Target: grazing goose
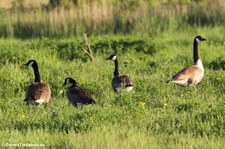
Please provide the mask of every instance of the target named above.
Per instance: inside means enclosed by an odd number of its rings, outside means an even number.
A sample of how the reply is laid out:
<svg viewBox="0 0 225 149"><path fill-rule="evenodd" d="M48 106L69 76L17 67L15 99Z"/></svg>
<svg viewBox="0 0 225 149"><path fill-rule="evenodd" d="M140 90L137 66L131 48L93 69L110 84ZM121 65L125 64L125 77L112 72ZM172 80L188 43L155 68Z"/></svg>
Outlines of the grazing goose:
<svg viewBox="0 0 225 149"><path fill-rule="evenodd" d="M187 67L181 70L173 76L171 80L170 81L176 84L183 86L190 86L197 85L202 79L204 75L204 70L202 62L199 58L198 51L198 43L200 43L202 41L207 40L200 36L196 36L194 39L193 46L193 51L194 65Z"/></svg>
<svg viewBox="0 0 225 149"><path fill-rule="evenodd" d="M40 77L38 66L37 62L34 60L30 60L25 64L24 65L28 66L32 66L32 67L34 71L35 78L34 83L33 83L30 85L28 87L25 94L25 98L24 101L33 101L40 104L49 102L49 100L51 96L51 91L49 85L46 83L41 82Z"/></svg>
<svg viewBox="0 0 225 149"><path fill-rule="evenodd" d="M78 86L77 87L77 82L73 79L69 77L67 78L66 78L64 83L63 86L67 85L68 84L72 84L72 86L71 86L67 89L66 94L68 99L71 104L77 107L78 106L90 104L95 104L95 102L92 97L90 93L85 89Z"/></svg>
<svg viewBox="0 0 225 149"><path fill-rule="evenodd" d="M131 91L133 89L133 85L131 79L126 75L119 75L118 66L118 61L117 56L113 54L114 55L112 55L107 58L106 59L106 60L110 60L114 61L115 65L114 74L114 76L112 80L112 87L113 91L118 93L120 90L124 88L125 89L128 91Z"/></svg>

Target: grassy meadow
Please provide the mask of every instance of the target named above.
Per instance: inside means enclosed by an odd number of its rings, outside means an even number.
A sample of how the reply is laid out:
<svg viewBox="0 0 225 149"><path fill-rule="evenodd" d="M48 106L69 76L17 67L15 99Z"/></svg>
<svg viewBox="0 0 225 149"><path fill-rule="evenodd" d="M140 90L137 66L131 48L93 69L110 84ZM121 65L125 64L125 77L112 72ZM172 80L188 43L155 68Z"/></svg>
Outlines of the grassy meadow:
<svg viewBox="0 0 225 149"><path fill-rule="evenodd" d="M225 34L223 18L219 19L220 13L201 12L216 22L209 24L197 17L198 22L193 19L193 23L181 21L185 14L191 14L187 12L181 13L181 18L176 18L178 13L169 14L173 16L168 23L165 14L156 9L154 13L159 13L166 18L163 22L154 15L149 18L147 13L142 23L139 19L130 29L123 21L116 32L113 23L102 24L104 28L98 26L79 28L69 28L67 24L76 24L71 19L57 22L60 24L49 23L46 14L55 17L60 14L51 14L55 11L59 13L66 10L62 7L48 10L37 8L35 15L39 17L43 16L44 24L40 21L43 26L38 26L38 19L29 20L33 15L28 8L21 10L10 5L2 5L3 1L0 5L0 13L1 17L0 42L0 135L1 148L12 146L27 148L26 144L35 144L42 148L135 148L209 148L223 149L225 145L225 78L224 74L225 66ZM193 40L196 35L200 35L207 39L199 44L199 54L205 69L205 75L202 81L195 87L182 87L166 82L175 73L182 68L193 64ZM52 91L52 98L48 104L36 105L27 105L23 102L25 89L34 79L33 70L22 65L32 58L38 61L41 80L49 83ZM97 104L76 108L69 105L65 95L66 88L62 87L65 77L73 77L79 85L89 90ZM123 91L118 94L113 93L111 87L111 81L114 69L114 62L104 60L113 53L117 53L119 61L119 73L131 76L134 86L134 90L130 92ZM88 40L94 56L94 61L81 49L88 49L82 34L88 32ZM113 7L104 11L118 9L119 4L112 0L105 3L100 0L102 8ZM215 10L213 4L210 8L207 0L200 3L193 2L193 7L201 6L210 10ZM71 14L78 8L88 7L78 0L76 5L71 6ZM128 19L132 4L126 12L127 18L121 17L118 21L122 21ZM147 3L153 7L160 7L164 4ZM138 7L142 8L147 1L141 0ZM22 30L26 24L31 25L27 30ZM73 17L82 25L81 18ZM185 3L178 6L185 5L183 11L190 5ZM90 23L88 19L84 17L83 23ZM64 24L68 30L59 27ZM27 22L19 18L28 18ZM147 11L147 9L138 9L133 9ZM194 17L190 15L185 19ZM221 13L225 9L219 9ZM49 28L49 24L54 25ZM115 17L114 13L111 19ZM1 6L5 6L4 10Z"/></svg>

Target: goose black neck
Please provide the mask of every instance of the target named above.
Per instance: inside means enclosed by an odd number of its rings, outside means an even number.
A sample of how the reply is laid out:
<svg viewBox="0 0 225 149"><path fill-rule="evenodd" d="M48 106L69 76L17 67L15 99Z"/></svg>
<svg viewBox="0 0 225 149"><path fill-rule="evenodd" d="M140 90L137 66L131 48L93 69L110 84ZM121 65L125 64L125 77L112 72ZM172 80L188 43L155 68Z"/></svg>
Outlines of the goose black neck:
<svg viewBox="0 0 225 149"><path fill-rule="evenodd" d="M77 87L77 84L76 83L72 83L72 85L68 88L72 88Z"/></svg>
<svg viewBox="0 0 225 149"><path fill-rule="evenodd" d="M77 84L76 83L72 83L72 86L70 87L77 87Z"/></svg>
<svg viewBox="0 0 225 149"><path fill-rule="evenodd" d="M196 64L199 59L198 50L198 44L196 40L194 40L193 47L193 52L194 64Z"/></svg>
<svg viewBox="0 0 225 149"><path fill-rule="evenodd" d="M115 67L114 72L114 76L119 76L118 65L118 59L116 59L115 61L114 59Z"/></svg>
<svg viewBox="0 0 225 149"><path fill-rule="evenodd" d="M37 63L35 63L32 65L34 72L35 78L34 82L41 82L40 77L39 71Z"/></svg>

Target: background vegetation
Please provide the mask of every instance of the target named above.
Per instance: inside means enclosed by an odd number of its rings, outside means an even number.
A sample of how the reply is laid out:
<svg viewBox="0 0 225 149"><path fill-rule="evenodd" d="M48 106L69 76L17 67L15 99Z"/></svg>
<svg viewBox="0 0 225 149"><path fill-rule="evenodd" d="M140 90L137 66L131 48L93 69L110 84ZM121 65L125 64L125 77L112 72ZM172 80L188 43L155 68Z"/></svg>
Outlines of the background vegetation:
<svg viewBox="0 0 225 149"><path fill-rule="evenodd" d="M188 27L201 26L223 26L225 22L225 4L224 0L183 0L185 1L177 0L108 0L49 0L51 1L43 0L39 0L39 2L35 2L28 0L15 0L10 3L6 0L2 0L2 9L0 13L0 37L17 37L21 38L40 37L70 37L79 36L85 32L89 33L90 35L109 34L117 34L154 36L161 33L162 31L175 30L183 30Z"/></svg>
<svg viewBox="0 0 225 149"><path fill-rule="evenodd" d="M176 0L166 1L141 0L137 1L110 0L106 1L100 0L93 1L89 0L37 1L20 0L2 1L0 3L1 12L0 23L0 60L0 139L1 147L5 147L6 143L25 143L44 144L46 148L178 148L223 148L225 144L225 102L224 98L225 88L224 79L225 61L224 16L224 4L222 0L212 1L203 0L199 1L180 1ZM199 86L187 88L165 83L173 74L183 67L193 64L192 55L192 48L193 38L197 35L201 35L208 40L199 44L199 51L205 70L205 76ZM32 68L25 69L22 65L30 59L36 59L40 68L41 79L50 84L52 91L52 98L49 104L39 105L27 105L23 102L25 89L34 79ZM64 79L69 76L75 78L79 85L90 90L97 104L85 107L75 108L69 105L65 95L65 90L62 86ZM111 81L114 67L113 62L104 59L113 53L117 53L119 60L119 69L122 74L128 74L134 82L134 89L131 93L123 92L115 95L111 89ZM87 54L82 50L88 48L82 34L88 32L88 38L95 60L91 60Z"/></svg>

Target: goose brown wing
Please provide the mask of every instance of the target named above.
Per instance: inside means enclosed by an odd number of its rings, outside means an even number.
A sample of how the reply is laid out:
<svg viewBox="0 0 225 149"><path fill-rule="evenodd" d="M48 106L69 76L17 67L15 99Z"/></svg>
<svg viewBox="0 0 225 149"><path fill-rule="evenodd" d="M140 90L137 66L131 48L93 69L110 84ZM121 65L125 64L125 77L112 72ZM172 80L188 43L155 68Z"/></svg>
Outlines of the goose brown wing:
<svg viewBox="0 0 225 149"><path fill-rule="evenodd" d="M89 104L95 103L95 102L92 97L90 93L85 89L80 87L72 87L68 89L67 92L67 97L70 103L76 106L78 104L76 103Z"/></svg>
<svg viewBox="0 0 225 149"><path fill-rule="evenodd" d="M185 68L181 70L176 74L172 77L172 80L179 80L190 79L195 76L195 74L199 72L201 70L196 66L191 66L186 68Z"/></svg>
<svg viewBox="0 0 225 149"><path fill-rule="evenodd" d="M133 86L131 79L126 75L121 75L120 78L122 83L124 87L128 87Z"/></svg>
<svg viewBox="0 0 225 149"><path fill-rule="evenodd" d="M78 86L80 93L80 97L81 95L82 99L86 105L87 103L90 104L95 103L95 102L92 97L89 91L83 88L79 87Z"/></svg>

